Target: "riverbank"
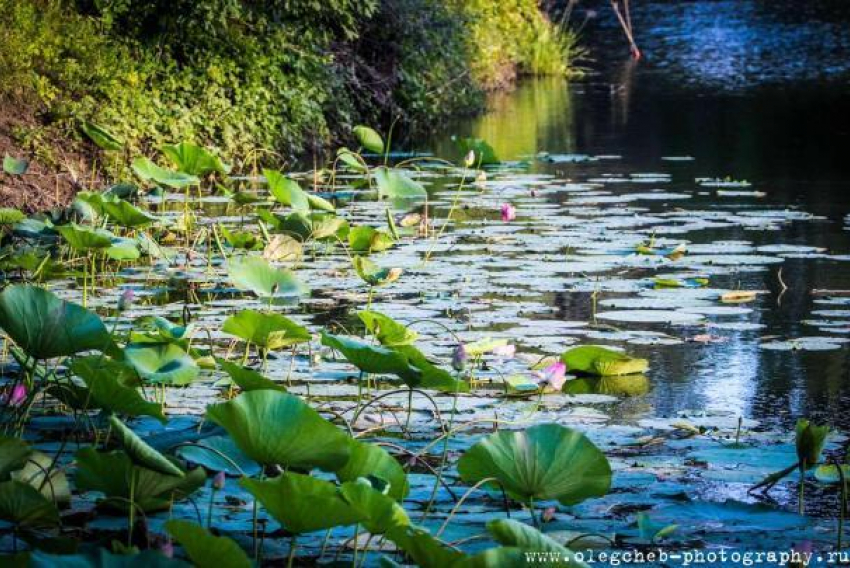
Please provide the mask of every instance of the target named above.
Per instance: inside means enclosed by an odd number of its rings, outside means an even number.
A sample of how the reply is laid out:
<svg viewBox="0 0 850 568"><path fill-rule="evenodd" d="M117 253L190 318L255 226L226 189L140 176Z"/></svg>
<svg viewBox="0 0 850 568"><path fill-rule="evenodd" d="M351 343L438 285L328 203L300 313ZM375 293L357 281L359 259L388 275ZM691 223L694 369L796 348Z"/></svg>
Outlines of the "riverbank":
<svg viewBox="0 0 850 568"><path fill-rule="evenodd" d="M240 167L270 156L289 157L314 153L343 137L358 122L386 126L396 119L405 127L438 123L447 116L481 111L485 91L510 87L523 74L571 75L577 50L574 36L551 23L532 0L502 3L417 0L351 2L335 0L317 8L311 3L270 1L250 4L221 0L201 3L125 1L104 6L91 1L0 1L0 153L31 161L32 169L49 179L50 200L32 189L49 184L3 175L0 202L33 210L61 203L93 179L105 182L126 170L128 156L153 152L164 144L188 139L212 147ZM123 152L104 157L79 129L85 121L101 125L123 143Z"/></svg>

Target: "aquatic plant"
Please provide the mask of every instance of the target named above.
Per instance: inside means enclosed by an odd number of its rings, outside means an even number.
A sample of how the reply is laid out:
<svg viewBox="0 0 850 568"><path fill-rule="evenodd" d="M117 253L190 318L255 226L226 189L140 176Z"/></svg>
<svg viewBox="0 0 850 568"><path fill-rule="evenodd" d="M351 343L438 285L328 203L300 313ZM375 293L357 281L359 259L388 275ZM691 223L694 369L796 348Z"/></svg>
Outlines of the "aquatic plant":
<svg viewBox="0 0 850 568"><path fill-rule="evenodd" d="M603 496L609 491L611 480L611 469L607 459L601 451L580 432L554 424L542 424L517 432L502 431L491 435L474 445L463 454L457 465L459 474L466 483L478 483L491 478L511 497L527 504L534 518L534 501L554 499L565 505L574 505L592 497Z"/></svg>

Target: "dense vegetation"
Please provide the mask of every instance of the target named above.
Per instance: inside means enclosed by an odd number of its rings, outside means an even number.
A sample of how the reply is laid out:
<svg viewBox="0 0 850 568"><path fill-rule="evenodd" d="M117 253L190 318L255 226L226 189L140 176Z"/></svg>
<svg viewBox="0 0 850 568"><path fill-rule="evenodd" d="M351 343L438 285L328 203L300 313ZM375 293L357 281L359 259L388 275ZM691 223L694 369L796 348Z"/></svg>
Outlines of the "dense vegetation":
<svg viewBox="0 0 850 568"><path fill-rule="evenodd" d="M106 126L135 151L146 151L176 139L190 139L217 147L232 155L246 157L252 147L293 155L325 142L362 120L386 123L400 117L407 125L426 116L429 123L448 114L480 108L482 91L510 83L517 73L568 74L574 54L574 37L551 24L533 0L500 2L449 0L268 0L152 1L130 0L0 0L0 91L13 115L27 107L37 119L13 130L16 142L54 162L57 141L80 137L78 126L84 119Z"/></svg>

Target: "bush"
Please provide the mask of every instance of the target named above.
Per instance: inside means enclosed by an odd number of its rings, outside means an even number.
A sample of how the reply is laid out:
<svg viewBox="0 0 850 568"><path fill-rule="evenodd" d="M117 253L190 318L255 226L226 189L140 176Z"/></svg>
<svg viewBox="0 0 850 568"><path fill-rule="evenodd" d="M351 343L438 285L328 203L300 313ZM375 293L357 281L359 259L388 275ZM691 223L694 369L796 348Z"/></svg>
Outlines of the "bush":
<svg viewBox="0 0 850 568"><path fill-rule="evenodd" d="M518 73L566 73L574 39L556 29L538 9L535 0L255 0L250 2L241 0L0 0L0 94L26 100L39 108L43 133L34 140L55 140L76 135L80 119L101 123L127 142L130 153L146 152L167 142L186 139L217 147L235 160L258 147L290 155L323 143L361 121L385 124L398 116L408 122L425 117L429 123L448 114L480 108L482 90L507 83Z"/></svg>

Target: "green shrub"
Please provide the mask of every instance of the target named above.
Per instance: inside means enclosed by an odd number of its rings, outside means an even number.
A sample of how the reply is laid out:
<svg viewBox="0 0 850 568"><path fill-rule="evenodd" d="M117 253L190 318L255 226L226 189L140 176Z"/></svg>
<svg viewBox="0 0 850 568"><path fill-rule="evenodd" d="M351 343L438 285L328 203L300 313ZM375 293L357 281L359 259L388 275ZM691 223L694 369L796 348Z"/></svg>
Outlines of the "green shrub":
<svg viewBox="0 0 850 568"><path fill-rule="evenodd" d="M553 26L539 10L535 0L259 0L111 0L0 0L0 95L27 101L39 111L42 126L27 139L55 144L66 137L79 137L78 126L83 119L98 122L127 142L130 155L150 151L169 141L188 140L217 147L236 162L258 147L290 156L327 141L361 121L385 125L397 117L409 123L424 117L428 123L448 114L480 108L482 90L509 82L518 73L566 74L574 51L574 38Z"/></svg>

